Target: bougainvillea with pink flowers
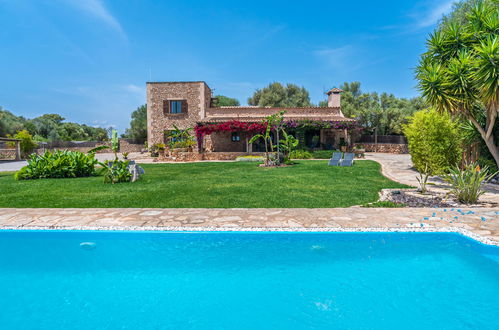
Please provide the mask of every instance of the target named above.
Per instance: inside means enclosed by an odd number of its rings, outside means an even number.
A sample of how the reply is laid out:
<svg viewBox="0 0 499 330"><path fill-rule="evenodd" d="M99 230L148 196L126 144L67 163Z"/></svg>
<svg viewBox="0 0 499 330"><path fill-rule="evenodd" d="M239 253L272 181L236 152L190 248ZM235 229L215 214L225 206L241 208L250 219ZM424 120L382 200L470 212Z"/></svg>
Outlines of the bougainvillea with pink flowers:
<svg viewBox="0 0 499 330"><path fill-rule="evenodd" d="M198 144L199 150L202 150L202 142L204 136L217 132L239 132L262 133L266 130L266 123L262 122L258 123L249 123L232 120L227 122L217 123L198 123L194 128ZM305 130L310 129L358 129L359 127L355 121L343 122L345 121L328 121L308 120L304 120L291 120L284 122L284 128L297 129L297 130L301 129Z"/></svg>
<svg viewBox="0 0 499 330"><path fill-rule="evenodd" d="M209 135L215 132L245 132L260 133L264 132L266 128L266 124L262 123L249 123L237 121L234 120L221 123L197 124L194 129L196 136L198 144L199 150L203 149L202 148L202 143L204 135Z"/></svg>

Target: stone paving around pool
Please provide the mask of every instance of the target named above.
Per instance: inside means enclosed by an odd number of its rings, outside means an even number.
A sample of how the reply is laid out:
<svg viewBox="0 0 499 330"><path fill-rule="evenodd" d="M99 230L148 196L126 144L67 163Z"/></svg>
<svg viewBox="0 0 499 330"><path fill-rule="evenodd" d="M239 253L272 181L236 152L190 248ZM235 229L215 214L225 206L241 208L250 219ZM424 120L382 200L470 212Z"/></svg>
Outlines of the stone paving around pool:
<svg viewBox="0 0 499 330"><path fill-rule="evenodd" d="M235 230L328 231L424 231L459 232L488 244L499 245L499 209L495 208L458 209L416 208L369 208L354 207L350 208L316 209L126 209L15 209L6 208L0 209L0 229L73 229L106 230Z"/></svg>

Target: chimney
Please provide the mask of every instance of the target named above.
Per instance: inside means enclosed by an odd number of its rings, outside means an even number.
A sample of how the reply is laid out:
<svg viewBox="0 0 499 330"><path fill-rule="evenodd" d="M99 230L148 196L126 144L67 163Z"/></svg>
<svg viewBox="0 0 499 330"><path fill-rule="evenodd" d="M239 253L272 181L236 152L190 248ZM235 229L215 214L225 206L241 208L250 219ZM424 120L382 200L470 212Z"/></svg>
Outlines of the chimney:
<svg viewBox="0 0 499 330"><path fill-rule="evenodd" d="M338 88L333 88L326 93L328 96L328 107L339 108L341 107L340 102L341 95L340 93L344 91Z"/></svg>

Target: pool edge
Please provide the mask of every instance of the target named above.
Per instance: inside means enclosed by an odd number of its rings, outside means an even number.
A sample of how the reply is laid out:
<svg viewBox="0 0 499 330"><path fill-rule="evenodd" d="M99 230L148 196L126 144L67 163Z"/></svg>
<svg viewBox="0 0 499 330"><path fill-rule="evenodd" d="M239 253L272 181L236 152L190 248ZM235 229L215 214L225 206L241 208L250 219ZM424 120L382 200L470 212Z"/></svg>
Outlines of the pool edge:
<svg viewBox="0 0 499 330"><path fill-rule="evenodd" d="M144 226L24 226L20 227L16 226L0 226L0 231L30 231L43 230L66 231L125 231L144 232L151 231L174 232L291 232L316 233L325 232L352 232L407 233L415 232L424 233L455 233L460 234L479 243L489 246L499 246L499 242L489 239L464 228L456 227L420 227L404 228L382 227L316 227L312 228L274 227L199 227L186 227L188 226L172 227Z"/></svg>

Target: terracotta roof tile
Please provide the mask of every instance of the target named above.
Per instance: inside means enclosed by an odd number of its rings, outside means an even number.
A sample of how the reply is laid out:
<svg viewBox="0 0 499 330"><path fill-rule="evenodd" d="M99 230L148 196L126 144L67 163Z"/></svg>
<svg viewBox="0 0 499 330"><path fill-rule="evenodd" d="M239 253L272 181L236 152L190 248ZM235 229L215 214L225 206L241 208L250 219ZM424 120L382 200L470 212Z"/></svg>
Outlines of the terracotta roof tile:
<svg viewBox="0 0 499 330"><path fill-rule="evenodd" d="M285 111L290 109L295 110L301 110L301 109L305 110L326 109L340 109L340 107L318 107L320 106L314 107L298 107L294 108L274 107L269 107L249 106L222 106L218 107L214 107L209 109L232 109L236 110L241 109L260 109L265 111L266 110L281 110Z"/></svg>
<svg viewBox="0 0 499 330"><path fill-rule="evenodd" d="M226 117L222 118L214 117L209 117L201 120L198 122L211 123L217 123L230 121L251 122L259 122L266 118L264 117ZM337 116L320 117L308 116L286 116L283 118L287 121L294 120L311 120L324 121L351 122L355 121L354 119Z"/></svg>
<svg viewBox="0 0 499 330"><path fill-rule="evenodd" d="M341 89L337 88L332 88L332 89L325 93L325 94L329 94L328 95L332 93L338 93L345 92Z"/></svg>

